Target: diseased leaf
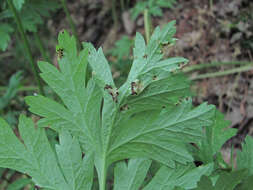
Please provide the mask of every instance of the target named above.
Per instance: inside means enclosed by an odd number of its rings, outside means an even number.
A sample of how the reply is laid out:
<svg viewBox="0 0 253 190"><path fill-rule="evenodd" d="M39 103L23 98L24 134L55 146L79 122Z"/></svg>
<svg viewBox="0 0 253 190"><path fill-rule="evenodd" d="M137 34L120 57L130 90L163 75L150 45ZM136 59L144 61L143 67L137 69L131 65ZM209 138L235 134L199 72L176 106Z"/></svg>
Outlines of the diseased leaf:
<svg viewBox="0 0 253 190"><path fill-rule="evenodd" d="M213 124L214 107L204 104L192 109L192 101L182 99L189 95L189 84L184 76L176 72L180 68L179 63L187 61L182 58L171 58L161 62L163 56L160 51L162 44L170 43L175 32L173 21L161 30L157 28L147 47L142 36L137 34L134 53L135 59L126 83L117 91L109 67L101 49L97 51L90 44L84 44L85 48L78 56L75 39L66 32L61 33L58 38L59 44L57 48L63 48L63 55L59 60L60 71L47 63L40 61L41 76L61 98L64 106L41 96L28 97L26 100L32 112L43 117L38 123L39 126L48 126L57 131L68 130L79 142L84 153L89 152L94 152L94 162L98 175L100 186L104 186L104 176L108 168L112 163L126 159L137 158L153 159L170 167L175 167L176 163L187 163L193 161L192 155L187 151L188 143L199 142L202 137L201 131L203 126L209 126ZM86 86L85 75L87 59L94 73ZM142 101L153 105L149 109ZM158 78L153 78L156 73Z"/></svg>
<svg viewBox="0 0 253 190"><path fill-rule="evenodd" d="M98 85L102 88L103 88L107 85L109 85L113 87L115 87L110 68L106 59L103 53L102 48L100 48L97 50L90 44L84 44L86 43L82 44L88 49L89 49L89 55L88 60L89 64L92 69L93 73L92 73L94 78L97 82Z"/></svg>
<svg viewBox="0 0 253 190"><path fill-rule="evenodd" d="M175 34L176 30L174 26L175 22L173 21L164 26L162 30L158 27L155 30L152 36L148 45L146 46L144 39L139 33L136 34L134 51L133 52L134 56L134 60L126 82L126 83L119 88L119 102L121 102L130 95L133 94L132 85L134 82L138 88L136 94L140 94L144 89L153 83L167 78L171 75L176 71L178 71L180 67L180 63L184 63L188 61L183 58L171 58L162 61L163 55L161 50L163 45L170 43L174 43L173 35ZM168 79L168 86L170 81Z"/></svg>
<svg viewBox="0 0 253 190"><path fill-rule="evenodd" d="M70 36L66 31L61 33L60 33L58 38L59 42L59 47L63 49L63 55L62 59L58 60L59 61L60 71L50 64L45 62L39 62L39 67L42 72L41 76L50 86L61 98L65 105L72 111L77 114L82 112L85 102L84 95L85 97L85 81L87 62L88 50L82 50L77 56L77 50L75 41L74 36L70 37Z"/></svg>

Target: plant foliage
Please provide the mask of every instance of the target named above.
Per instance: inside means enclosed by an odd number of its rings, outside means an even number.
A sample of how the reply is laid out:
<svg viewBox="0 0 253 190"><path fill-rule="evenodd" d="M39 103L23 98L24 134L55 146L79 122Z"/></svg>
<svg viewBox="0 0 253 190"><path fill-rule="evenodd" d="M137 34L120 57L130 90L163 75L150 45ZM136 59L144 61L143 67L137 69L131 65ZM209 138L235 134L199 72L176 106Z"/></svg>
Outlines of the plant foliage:
<svg viewBox="0 0 253 190"><path fill-rule="evenodd" d="M59 4L57 1L53 0L25 0L27 1L21 0L13 0L14 5L17 10L18 14L20 14L21 21L24 28L24 30L31 32L37 32L37 30L38 26L43 24L43 18L47 18L50 16L50 12L57 10L59 8ZM14 22L13 15L11 11L6 4L3 3L1 8L0 6L0 49L4 51L5 51L11 38L11 34L14 30L16 26Z"/></svg>
<svg viewBox="0 0 253 190"><path fill-rule="evenodd" d="M172 42L175 31L174 21L161 28L157 27L151 37L150 42L146 44L141 34L137 33L133 52L134 60L127 79L121 87L116 87L109 66L101 48L97 50L90 44L84 43L84 48L78 53L75 38L64 31L59 34L57 49L62 49L62 54L59 58L59 69L46 62L38 62L41 72L41 76L62 100L62 105L48 98L39 95L26 97L26 101L31 112L41 117L35 128L31 119L21 115L19 121L19 131L22 142L17 138L4 120L0 120L0 166L13 169L29 175L38 187L54 190L72 190L91 189L94 177L98 176L99 190L105 190L107 183L107 176L109 167L114 167L114 190L137 190L141 188L145 190L186 189L200 188L206 180L211 189L214 183L219 184L222 179L232 179L231 175L236 177L233 187L242 182L242 176L248 176L251 170L247 173L243 164L240 170L227 174L223 172L215 173L219 167L214 160L207 159L204 153L209 151L208 156L212 157L218 152L225 139L233 135L234 131L227 131L220 137L215 136L227 126L221 114L215 111L215 107L204 103L194 108L190 98L189 80L180 73L181 63L187 62L185 58L178 57L163 59L162 47ZM59 144L52 148L47 139L44 127L49 127L59 133ZM92 70L92 77L86 82L86 72L88 63ZM204 164L198 167L193 163L196 154ZM157 164L157 171L151 170L152 163ZM251 144L246 139L246 146L251 146ZM200 148L193 154L195 146Z"/></svg>
<svg viewBox="0 0 253 190"><path fill-rule="evenodd" d="M146 1L138 1L135 6L131 9L131 15L134 20L146 9L148 9L151 15L156 16L161 16L163 15L162 10L162 8L172 8L173 6L176 2L176 0L150 0Z"/></svg>
<svg viewBox="0 0 253 190"><path fill-rule="evenodd" d="M9 81L8 87L5 94L1 97L0 98L0 110L4 109L15 96L18 90L19 85L20 87L20 82L22 79L22 73L23 72L19 71L18 72L12 75Z"/></svg>

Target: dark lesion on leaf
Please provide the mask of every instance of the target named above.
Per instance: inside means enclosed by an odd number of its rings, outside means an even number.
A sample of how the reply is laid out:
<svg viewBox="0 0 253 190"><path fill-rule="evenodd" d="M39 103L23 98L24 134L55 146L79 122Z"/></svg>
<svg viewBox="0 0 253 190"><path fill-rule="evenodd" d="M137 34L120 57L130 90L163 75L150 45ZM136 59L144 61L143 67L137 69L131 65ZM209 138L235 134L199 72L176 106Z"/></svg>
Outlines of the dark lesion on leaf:
<svg viewBox="0 0 253 190"><path fill-rule="evenodd" d="M136 82L131 82L131 95L137 95L137 91L136 90L137 86Z"/></svg>
<svg viewBox="0 0 253 190"><path fill-rule="evenodd" d="M146 54L142 57L146 59L147 58L147 54Z"/></svg>
<svg viewBox="0 0 253 190"><path fill-rule="evenodd" d="M111 85L106 84L104 88L104 90L105 90L111 95L114 102L117 103L118 103L117 96L118 98L119 93L117 88L114 89Z"/></svg>
<svg viewBox="0 0 253 190"><path fill-rule="evenodd" d="M153 80L157 80L157 76L155 74L152 78Z"/></svg>
<svg viewBox="0 0 253 190"><path fill-rule="evenodd" d="M120 111L124 111L129 110L129 106L126 104L120 107Z"/></svg>
<svg viewBox="0 0 253 190"><path fill-rule="evenodd" d="M143 89L142 83L137 79L135 81L131 82L131 95L138 95Z"/></svg>
<svg viewBox="0 0 253 190"><path fill-rule="evenodd" d="M63 56L64 49L62 48L58 48L56 52L57 52L57 55L60 60Z"/></svg>
<svg viewBox="0 0 253 190"><path fill-rule="evenodd" d="M179 63L179 69L182 69L188 65L187 63L183 62L181 63Z"/></svg>
<svg viewBox="0 0 253 190"><path fill-rule="evenodd" d="M105 90L112 89L113 89L111 85L106 84L104 88Z"/></svg>

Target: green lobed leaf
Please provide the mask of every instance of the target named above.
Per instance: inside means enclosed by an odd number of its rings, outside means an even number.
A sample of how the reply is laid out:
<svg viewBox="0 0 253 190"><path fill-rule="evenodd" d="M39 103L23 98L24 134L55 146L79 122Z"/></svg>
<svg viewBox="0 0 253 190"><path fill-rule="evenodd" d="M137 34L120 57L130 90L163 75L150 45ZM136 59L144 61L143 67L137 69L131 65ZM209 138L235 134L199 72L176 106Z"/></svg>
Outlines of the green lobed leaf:
<svg viewBox="0 0 253 190"><path fill-rule="evenodd" d="M43 24L43 19L46 18L50 17L50 12L56 11L59 7L60 8L59 4L60 3L55 0L26 0L26 2L23 7L21 13L20 11L21 19L22 23L25 30L27 30L31 32L37 32L38 28L39 25Z"/></svg>
<svg viewBox="0 0 253 190"><path fill-rule="evenodd" d="M110 50L109 52L112 56L116 56L119 59L124 59L122 58L130 56L130 52L133 45L133 42L128 36L124 35L121 39L115 42L115 47Z"/></svg>
<svg viewBox="0 0 253 190"><path fill-rule="evenodd" d="M145 9L148 5L148 4L147 2L139 1L140 2L136 3L135 8L134 6L131 10L131 16L132 20L135 20Z"/></svg>
<svg viewBox="0 0 253 190"><path fill-rule="evenodd" d="M56 145L56 150L62 170L64 174L65 178L70 186L72 190L85 189L91 189L92 185L93 177L93 169L94 171L93 162L93 156L88 153L86 153L85 157L82 161L82 152L78 141L76 138L72 138L70 134L66 131L63 131L60 135L59 137L60 141L60 145Z"/></svg>
<svg viewBox="0 0 253 190"><path fill-rule="evenodd" d="M7 48L11 38L10 36L11 34L14 30L11 25L10 25L6 23L0 23L0 49L3 51L5 51Z"/></svg>
<svg viewBox="0 0 253 190"><path fill-rule="evenodd" d="M16 9L20 11L21 10L23 5L25 2L25 0L13 0L13 3Z"/></svg>
<svg viewBox="0 0 253 190"><path fill-rule="evenodd" d="M154 16L161 16L163 15L161 7L162 8L173 8L174 3L175 5L176 0L150 0L146 1L138 1L135 5L131 10L131 16L134 21L140 14L142 14L145 9L148 9L149 13Z"/></svg>
<svg viewBox="0 0 253 190"><path fill-rule="evenodd" d="M242 182L242 183L237 186L236 186L235 190L251 190L251 189L253 185L253 175L250 176L246 177L245 177Z"/></svg>
<svg viewBox="0 0 253 190"><path fill-rule="evenodd" d="M12 169L32 176L34 182L38 185L44 187L55 189L60 188L64 189L68 186L64 180L59 167L57 167L57 162L53 152L47 140L43 129L39 129L35 130L32 120L25 117L26 116L21 115L19 121L19 128L21 136L25 143L25 147L13 133L11 129L5 121L0 120L0 138L1 142L0 151L0 166Z"/></svg>
<svg viewBox="0 0 253 190"><path fill-rule="evenodd" d="M249 136L246 136L245 141L246 142L242 144L242 151L238 151L237 154L237 168L240 169L247 169L249 174L249 175L253 175L253 143L253 138Z"/></svg>
<svg viewBox="0 0 253 190"><path fill-rule="evenodd" d="M6 93L1 97L0 98L0 110L4 109L15 96L18 90L19 84L20 86L20 82L22 79L22 73L23 72L19 71L18 72L12 75L9 81L8 87Z"/></svg>
<svg viewBox="0 0 253 190"><path fill-rule="evenodd" d="M197 183L203 175L210 175L213 169L213 164L209 164L204 166L196 167L190 164L188 165L177 165L176 168L172 169L165 166L161 167L151 181L143 190L154 190L152 189L161 190L173 189L176 187L180 187L186 189L192 189L196 187L197 187Z"/></svg>
<svg viewBox="0 0 253 190"><path fill-rule="evenodd" d="M71 151L75 152L75 161L71 155L66 156L70 147L66 146L62 147L61 144L57 147L58 153L58 159L56 156L49 143L45 134L44 129L35 129L34 125L32 120L25 117L26 116L21 115L19 121L19 132L24 144L22 144L18 138L14 134L9 126L4 120L0 119L0 144L1 142L0 151L0 166L12 169L30 175L37 186L55 190L69 190L87 189L91 188L93 177L93 158L91 155L87 154L83 160L79 145L76 140L72 139L66 132L61 135L61 143L70 142L74 142L70 145ZM65 179L72 173L65 173L73 170L67 168L74 165L75 175L74 177ZM75 181L75 186L73 186L73 181ZM65 153L63 155L61 151ZM57 163L59 158L59 164ZM89 175L86 174L87 171Z"/></svg>
<svg viewBox="0 0 253 190"><path fill-rule="evenodd" d="M207 176L203 175L198 183L197 189L196 187L195 190L204 190L202 189L209 190L214 190L214 188L212 184L212 182Z"/></svg>
<svg viewBox="0 0 253 190"><path fill-rule="evenodd" d="M247 176L247 171L245 170L238 170L228 173L229 172L224 172L221 174L214 187L215 190L222 189L227 190L234 189L237 185L241 183L243 179Z"/></svg>
<svg viewBox="0 0 253 190"><path fill-rule="evenodd" d="M171 58L162 61L163 55L161 51L161 46L173 42L173 36L176 30L174 24L176 23L173 21L164 26L162 30L158 27L155 30L152 36L148 45L146 46L144 39L139 33L136 34L134 52L134 60L129 74L126 83L119 88L119 102L124 101L124 99L128 97L131 93L131 83L135 82L139 84L139 91L142 92L146 87L154 82L165 79L176 71L180 68L179 64L187 62L187 60L183 58ZM167 80L168 84L171 81Z"/></svg>
<svg viewBox="0 0 253 190"><path fill-rule="evenodd" d="M106 87L104 86L106 85L110 85L113 87L115 87L110 68L106 59L103 53L102 48L100 48L97 50L90 44L84 43L83 46L88 49L89 49L89 55L88 60L89 64L92 69L92 74L98 85L102 88Z"/></svg>
<svg viewBox="0 0 253 190"><path fill-rule="evenodd" d="M97 171L100 187L105 185L106 172L109 166L115 162L130 158L144 158L152 159L171 167L175 167L177 163L185 164L193 161L192 155L189 153L187 148L188 144L193 142L197 143L202 137L202 126L212 126L215 109L214 106L210 106L205 103L193 109L191 100L185 100L179 101L182 97L184 98L189 90L189 85L185 78L180 75L177 71L180 67L179 62L186 60L181 58L169 59L163 62L161 60L163 56L160 51L162 45L173 41L172 37L175 33L174 22L167 24L162 30L157 28L147 47L142 36L137 34L134 53L135 59L127 81L119 90L116 90L109 66L100 48L97 52L93 46L85 44L85 49L78 54L76 48L75 39L66 32L61 33L58 39L59 43L58 48L63 48L62 56L58 58L60 70L44 62L40 62L39 66L42 72L41 76L61 98L64 105L60 104L41 96L34 96L25 98L32 112L43 117L38 123L39 126L47 127L48 126L59 132L63 130L68 130L79 142L84 153L91 152L94 154L94 163ZM120 108L126 104L130 103L133 105L140 103L145 99L146 103L156 99L156 108L149 109L145 106L133 113L129 114ZM131 85L134 80L143 80L144 85L140 85L140 89L135 90L139 92L134 96L131 92ZM85 75L87 59L94 73L93 77L86 84L85 79ZM159 74L157 80L153 80L152 76L155 72ZM163 107L161 103L167 95L169 100L165 100ZM150 71L149 66L153 68Z"/></svg>
<svg viewBox="0 0 253 190"><path fill-rule="evenodd" d="M193 190L200 190L204 189L211 190L222 190L220 189L227 190L232 190L237 189L236 187L244 180L247 175L247 171L245 170L236 170L238 171L226 172L224 171L220 173L217 181L213 183L209 177L203 176L199 182L198 183L198 187Z"/></svg>
<svg viewBox="0 0 253 190"><path fill-rule="evenodd" d="M114 190L138 190L142 184L145 178L149 168L151 164L151 160L143 159L130 159L127 165L124 160L116 164L114 171Z"/></svg>
<svg viewBox="0 0 253 190"><path fill-rule="evenodd" d="M237 130L232 128L227 128L230 124L230 122L225 120L223 114L217 110L216 111L216 112L214 120L214 124L210 127L205 128L205 134L206 138L204 138L201 142L198 147L198 151L197 155L198 159L205 163L212 162L213 160L213 156L220 151L221 148L224 143L230 138L235 135Z"/></svg>

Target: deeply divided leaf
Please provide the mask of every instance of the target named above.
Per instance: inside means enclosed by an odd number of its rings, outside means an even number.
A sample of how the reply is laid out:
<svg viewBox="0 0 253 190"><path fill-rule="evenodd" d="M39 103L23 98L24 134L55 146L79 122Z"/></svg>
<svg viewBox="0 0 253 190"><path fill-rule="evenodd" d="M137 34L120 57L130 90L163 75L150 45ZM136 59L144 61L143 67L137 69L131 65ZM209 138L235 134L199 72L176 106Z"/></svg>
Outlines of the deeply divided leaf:
<svg viewBox="0 0 253 190"><path fill-rule="evenodd" d="M57 150L58 158L56 156L47 139L44 129L40 128L36 129L34 126L33 121L21 115L19 121L19 132L24 144L17 138L5 121L0 120L0 146L0 166L13 169L31 176L36 185L40 187L56 190L62 189L63 190L73 190L90 189L93 178L93 163L91 155L87 154L83 160L81 152L78 142L65 132L61 135L61 143L56 150ZM63 143L70 142L70 148ZM72 153L70 155L66 156L67 153Z"/></svg>
<svg viewBox="0 0 253 190"><path fill-rule="evenodd" d="M195 188L198 181L202 175L209 175L214 165L210 164L200 167L193 166L193 157L188 148L191 143L199 144L204 137L202 132L204 127L212 127L215 114L215 107L204 103L196 107L192 107L188 80L180 73L181 65L188 61L180 57L163 59L162 46L176 42L173 36L175 32L174 22L170 22L161 30L158 26L147 45L142 35L138 33L135 38L134 59L130 73L125 83L120 87L116 87L109 66L101 48L97 50L90 44L84 44L84 49L78 52L75 38L64 31L59 34L57 48L59 69L46 62L38 62L42 77L61 99L61 103L42 96L32 96L26 97L26 101L29 106L29 110L42 118L37 123L38 129L34 128L31 120L21 116L19 128L24 144L22 144L9 128L5 122L1 120L0 127L0 166L14 169L32 176L35 183L42 187L53 189L69 190L88 189L92 188L93 170L95 166L100 188L104 190L106 183L107 169L116 163L114 189L137 189L143 186L143 182L152 160L162 165L155 176L144 189L189 188ZM49 127L58 132L60 142L53 151L45 135L45 129L40 127ZM86 82L86 75L87 63L92 70L92 77ZM130 184L125 184L127 179Z"/></svg>

